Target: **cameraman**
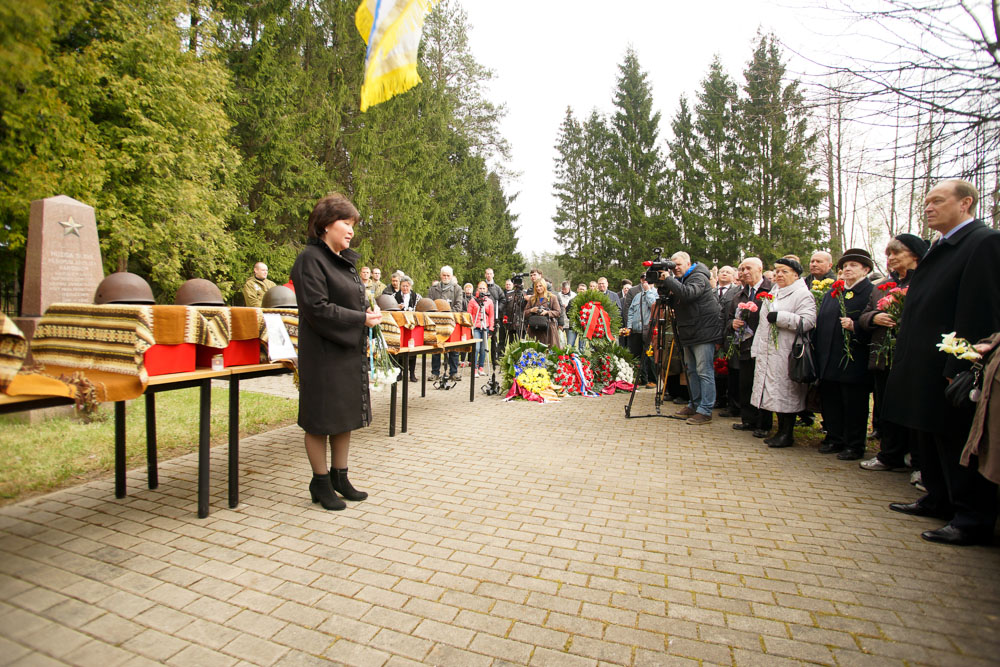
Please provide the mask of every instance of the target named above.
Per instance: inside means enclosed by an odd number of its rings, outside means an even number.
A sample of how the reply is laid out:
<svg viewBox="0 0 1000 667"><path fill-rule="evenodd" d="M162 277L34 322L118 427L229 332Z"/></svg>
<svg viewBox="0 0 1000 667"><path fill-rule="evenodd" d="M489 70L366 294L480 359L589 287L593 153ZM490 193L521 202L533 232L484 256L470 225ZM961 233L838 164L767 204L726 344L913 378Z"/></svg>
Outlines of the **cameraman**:
<svg viewBox="0 0 1000 667"><path fill-rule="evenodd" d="M690 403L671 417L685 420L690 425L703 425L711 422L716 393L713 362L716 344L722 337L722 324L720 304L711 287L709 270L700 263L692 263L687 252L677 252L672 257L674 277L665 271L660 273L659 293L667 296L667 303L675 312L674 324L678 342L682 346L686 374L691 397Z"/></svg>

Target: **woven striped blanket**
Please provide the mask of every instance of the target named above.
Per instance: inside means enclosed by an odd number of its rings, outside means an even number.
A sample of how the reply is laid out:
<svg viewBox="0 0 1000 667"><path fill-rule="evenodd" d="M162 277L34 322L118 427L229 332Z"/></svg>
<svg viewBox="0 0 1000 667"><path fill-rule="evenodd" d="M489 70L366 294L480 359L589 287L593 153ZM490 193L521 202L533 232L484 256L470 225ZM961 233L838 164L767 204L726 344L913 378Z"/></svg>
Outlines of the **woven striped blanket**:
<svg viewBox="0 0 1000 667"><path fill-rule="evenodd" d="M37 363L80 369L91 369L139 377L144 385L148 380L143 363L143 353L155 343L152 331L152 306L122 305L95 305L62 303L51 305L41 319L31 342L32 355Z"/></svg>
<svg viewBox="0 0 1000 667"><path fill-rule="evenodd" d="M0 312L0 391L5 391L22 366L28 350L28 344L23 334L13 321L4 314Z"/></svg>

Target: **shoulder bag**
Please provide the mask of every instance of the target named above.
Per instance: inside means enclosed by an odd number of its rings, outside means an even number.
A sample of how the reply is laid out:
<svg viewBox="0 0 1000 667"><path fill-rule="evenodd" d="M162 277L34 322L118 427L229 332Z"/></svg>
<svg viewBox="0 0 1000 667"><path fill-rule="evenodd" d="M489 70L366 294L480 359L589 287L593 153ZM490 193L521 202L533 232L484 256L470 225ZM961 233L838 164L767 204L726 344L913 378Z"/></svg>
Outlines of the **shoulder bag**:
<svg viewBox="0 0 1000 667"><path fill-rule="evenodd" d="M957 374L944 390L945 397L953 407L960 408L978 402L981 394L983 365L978 362L974 362L971 368Z"/></svg>
<svg viewBox="0 0 1000 667"><path fill-rule="evenodd" d="M812 384L818 379L818 375L814 357L811 339L811 333L803 330L801 318L796 329L796 334L789 357L789 376L792 381L805 384Z"/></svg>

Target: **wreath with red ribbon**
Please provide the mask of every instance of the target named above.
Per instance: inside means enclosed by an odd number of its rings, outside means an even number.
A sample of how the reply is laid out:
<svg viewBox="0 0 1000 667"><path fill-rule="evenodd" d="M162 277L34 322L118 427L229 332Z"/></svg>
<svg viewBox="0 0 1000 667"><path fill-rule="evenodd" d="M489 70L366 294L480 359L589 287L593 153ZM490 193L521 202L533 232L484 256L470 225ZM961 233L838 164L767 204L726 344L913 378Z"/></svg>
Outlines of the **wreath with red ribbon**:
<svg viewBox="0 0 1000 667"><path fill-rule="evenodd" d="M580 376L571 354L560 354L556 364L556 370L553 378L553 382L559 385L569 394L577 394L581 393L581 387ZM583 374L589 385L593 385L593 372L587 359L583 357L578 357Z"/></svg>
<svg viewBox="0 0 1000 667"><path fill-rule="evenodd" d="M570 327L580 335L589 339L606 339L612 341L617 340L618 332L622 326L619 309L606 294L596 290L588 290L578 294L571 302L567 314Z"/></svg>

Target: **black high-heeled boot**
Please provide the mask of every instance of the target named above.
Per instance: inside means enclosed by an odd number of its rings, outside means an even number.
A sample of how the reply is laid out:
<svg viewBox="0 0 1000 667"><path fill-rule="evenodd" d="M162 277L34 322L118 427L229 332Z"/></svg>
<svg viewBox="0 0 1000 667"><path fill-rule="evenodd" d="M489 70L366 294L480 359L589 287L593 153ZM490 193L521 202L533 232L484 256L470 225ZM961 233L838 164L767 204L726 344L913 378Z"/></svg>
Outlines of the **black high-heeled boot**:
<svg viewBox="0 0 1000 667"><path fill-rule="evenodd" d="M314 474L309 486L310 495L313 503L320 503L324 509L338 511L346 508L346 503L335 495L331 480L331 475L329 473L322 475L318 475Z"/></svg>
<svg viewBox="0 0 1000 667"><path fill-rule="evenodd" d="M781 448L793 446L794 441L794 436L793 432L796 418L796 415L792 413L778 413L778 419L779 425L777 435L768 442L768 447L775 448Z"/></svg>
<svg viewBox="0 0 1000 667"><path fill-rule="evenodd" d="M356 490L349 481L348 476L348 468L342 469L331 469L331 480L334 491L335 490L347 500L356 501L360 501L364 500L368 497L368 493Z"/></svg>

